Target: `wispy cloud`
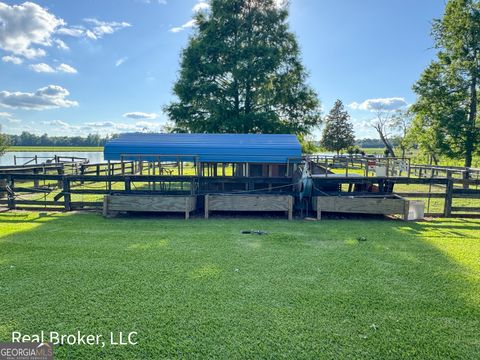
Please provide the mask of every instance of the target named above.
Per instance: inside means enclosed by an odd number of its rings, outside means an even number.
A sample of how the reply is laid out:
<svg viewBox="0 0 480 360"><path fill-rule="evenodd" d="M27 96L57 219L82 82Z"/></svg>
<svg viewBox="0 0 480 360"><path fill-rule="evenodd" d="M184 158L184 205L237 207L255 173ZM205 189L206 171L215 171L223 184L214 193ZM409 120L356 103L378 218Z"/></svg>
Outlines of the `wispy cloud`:
<svg viewBox="0 0 480 360"><path fill-rule="evenodd" d="M116 68L117 67L123 64L128 58L129 57L121 57L123 58L119 58L115 63Z"/></svg>
<svg viewBox="0 0 480 360"><path fill-rule="evenodd" d="M158 114L154 113L136 112L131 112L123 114L123 117L133 119L137 119L135 120L142 119L154 119L158 118Z"/></svg>
<svg viewBox="0 0 480 360"><path fill-rule="evenodd" d="M190 28L191 28L197 25L195 20L191 19L182 25L169 28L169 32L176 33L178 33ZM210 8L210 4L205 0L198 0L196 4L192 7L192 12L196 13L200 11L208 11Z"/></svg>
<svg viewBox="0 0 480 360"><path fill-rule="evenodd" d="M33 64L29 65L30 69L31 69L36 72L41 73L53 73L56 71L51 66L45 63L39 63L37 64Z"/></svg>
<svg viewBox="0 0 480 360"><path fill-rule="evenodd" d="M177 33L182 31L186 29L194 27L196 24L196 23L195 19L192 19L182 25L177 27L173 27L168 30L173 33Z"/></svg>
<svg viewBox="0 0 480 360"><path fill-rule="evenodd" d="M23 63L23 59L20 58L15 56L3 56L2 59L2 61L8 63L8 62L12 63L16 65L22 64Z"/></svg>
<svg viewBox="0 0 480 360"><path fill-rule="evenodd" d="M62 63L56 68L58 72L68 73L72 74L76 74L78 71L73 67L67 64Z"/></svg>
<svg viewBox="0 0 480 360"><path fill-rule="evenodd" d="M30 69L31 69L36 72L41 73L63 73L76 74L78 71L73 67L67 64L61 63L63 64L61 64L55 68L45 63L39 63L37 64L33 64L29 65Z"/></svg>

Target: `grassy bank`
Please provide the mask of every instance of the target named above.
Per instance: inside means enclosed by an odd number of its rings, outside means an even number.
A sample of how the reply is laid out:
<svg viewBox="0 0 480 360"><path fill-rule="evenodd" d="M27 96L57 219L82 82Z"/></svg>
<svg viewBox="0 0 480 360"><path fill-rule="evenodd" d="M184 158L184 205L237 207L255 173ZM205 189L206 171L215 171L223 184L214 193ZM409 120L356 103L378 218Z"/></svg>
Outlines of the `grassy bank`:
<svg viewBox="0 0 480 360"><path fill-rule="evenodd" d="M77 146L79 147L71 146L12 146L7 149L8 152L20 152L24 151L25 152L99 152L103 151L103 147L95 147Z"/></svg>
<svg viewBox="0 0 480 360"><path fill-rule="evenodd" d="M277 220L221 219L184 221L175 219L137 218L104 219L96 214L52 214L43 218L33 213L0 213L0 341L9 341L12 330L33 334L43 330L71 334L79 330L83 333L108 335L110 331L138 332L137 346L64 346L55 348L56 359L79 358L152 359L169 358L362 358L400 359L475 358L480 350L477 333L480 326L480 220L437 220L429 222L407 223L399 221L363 220L310 222ZM268 236L241 235L244 229L266 230Z"/></svg>

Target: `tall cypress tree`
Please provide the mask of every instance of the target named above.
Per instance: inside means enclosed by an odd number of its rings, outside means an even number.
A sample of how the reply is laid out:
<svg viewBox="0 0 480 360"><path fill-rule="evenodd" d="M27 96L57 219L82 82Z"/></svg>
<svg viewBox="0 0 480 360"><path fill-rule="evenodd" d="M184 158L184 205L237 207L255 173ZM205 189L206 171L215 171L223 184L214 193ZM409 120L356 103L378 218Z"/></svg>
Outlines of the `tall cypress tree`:
<svg viewBox="0 0 480 360"><path fill-rule="evenodd" d="M321 143L324 148L329 151L334 151L338 154L342 149L346 149L354 145L355 141L353 125L350 121L350 117L348 113L344 108L344 106L341 100L337 100L325 120L325 127L323 131Z"/></svg>
<svg viewBox="0 0 480 360"><path fill-rule="evenodd" d="M321 122L319 104L316 94L306 83L307 75L300 58L300 51L294 34L290 32L287 22L288 12L286 6L279 7L274 0L210 0L210 10L198 13L195 17L197 29L181 56L181 70L173 90L178 99L165 108L166 112L175 123L177 131L233 133L292 133L303 135L310 133Z"/></svg>

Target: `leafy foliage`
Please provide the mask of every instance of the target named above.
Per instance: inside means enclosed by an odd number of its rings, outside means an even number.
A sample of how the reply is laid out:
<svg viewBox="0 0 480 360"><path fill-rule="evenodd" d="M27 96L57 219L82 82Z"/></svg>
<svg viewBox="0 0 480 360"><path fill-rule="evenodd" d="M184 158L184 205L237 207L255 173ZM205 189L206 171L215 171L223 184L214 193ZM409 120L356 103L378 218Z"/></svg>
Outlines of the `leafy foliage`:
<svg viewBox="0 0 480 360"><path fill-rule="evenodd" d="M211 0L211 9L207 12L199 12L195 19L199 29L190 39L188 46L182 53L180 75L173 89L179 100L168 105L164 110L175 123L174 131L181 131L220 133L295 133L301 135L309 134L320 122L319 102L315 93L306 83L307 75L300 58L300 50L295 37L289 30L287 22L288 12L286 6L278 7L273 0Z"/></svg>
<svg viewBox="0 0 480 360"><path fill-rule="evenodd" d="M473 153L478 152L480 141L480 132L477 122L477 113L480 53L480 3L476 0L450 0L447 5L444 17L434 22L433 31L436 46L439 50L436 60L429 65L413 88L419 97L416 103L412 107L412 111L416 114L410 136L415 138L422 148L433 155L444 154L453 158L464 158L465 166L471 166Z"/></svg>
<svg viewBox="0 0 480 360"><path fill-rule="evenodd" d="M348 113L344 108L344 106L341 100L337 100L325 120L325 127L323 131L321 143L324 148L329 151L336 151L337 155L342 149L346 149L353 146L355 143L353 125L350 121L350 117Z"/></svg>
<svg viewBox="0 0 480 360"><path fill-rule="evenodd" d="M0 156L4 154L9 144L8 137L5 135L1 133L0 134Z"/></svg>

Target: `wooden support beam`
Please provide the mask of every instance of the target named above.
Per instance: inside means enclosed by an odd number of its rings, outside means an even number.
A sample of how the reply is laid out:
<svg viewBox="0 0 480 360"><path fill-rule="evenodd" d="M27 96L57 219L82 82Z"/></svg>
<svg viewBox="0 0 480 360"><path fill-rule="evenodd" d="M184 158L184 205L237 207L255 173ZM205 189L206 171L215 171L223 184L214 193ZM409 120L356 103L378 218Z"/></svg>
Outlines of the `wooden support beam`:
<svg viewBox="0 0 480 360"><path fill-rule="evenodd" d="M444 216L448 218L449 217L451 217L452 207L452 203L453 187L454 183L452 177L452 173L449 169L447 172L447 182L445 194L444 212Z"/></svg>

